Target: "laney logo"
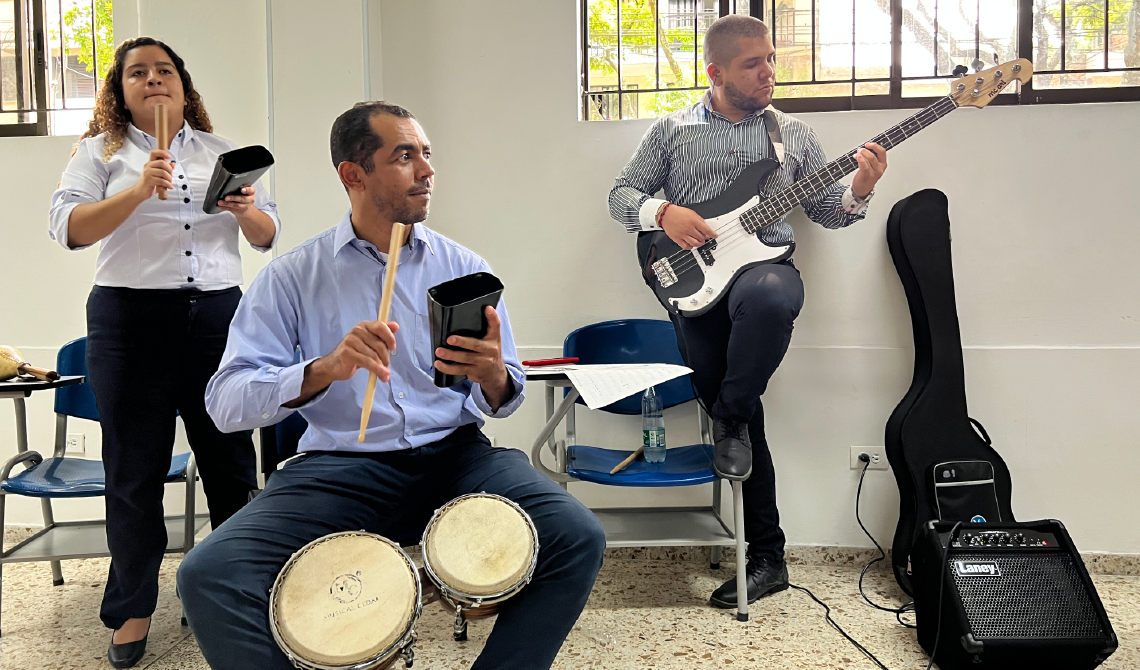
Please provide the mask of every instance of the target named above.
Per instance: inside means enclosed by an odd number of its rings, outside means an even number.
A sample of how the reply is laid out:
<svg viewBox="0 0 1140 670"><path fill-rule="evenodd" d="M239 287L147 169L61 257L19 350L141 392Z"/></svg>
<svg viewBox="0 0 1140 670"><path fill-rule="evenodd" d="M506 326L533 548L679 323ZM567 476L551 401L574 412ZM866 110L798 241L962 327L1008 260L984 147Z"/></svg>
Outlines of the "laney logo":
<svg viewBox="0 0 1140 670"><path fill-rule="evenodd" d="M965 577L992 576L1002 576L998 566L995 562L973 561L955 561L954 565L957 575Z"/></svg>

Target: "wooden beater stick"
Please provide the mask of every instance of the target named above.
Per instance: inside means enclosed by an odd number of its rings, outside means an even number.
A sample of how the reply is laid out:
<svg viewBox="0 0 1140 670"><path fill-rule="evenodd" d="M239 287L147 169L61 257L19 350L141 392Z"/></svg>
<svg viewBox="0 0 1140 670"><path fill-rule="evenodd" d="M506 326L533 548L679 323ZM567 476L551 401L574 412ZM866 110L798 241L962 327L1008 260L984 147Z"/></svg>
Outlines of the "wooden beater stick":
<svg viewBox="0 0 1140 670"><path fill-rule="evenodd" d="M400 254L408 225L395 223L391 232L386 276L382 292L381 301L377 320L386 323L388 319ZM375 373L370 372L362 411L358 443L363 443L374 399L377 377Z"/></svg>
<svg viewBox="0 0 1140 670"><path fill-rule="evenodd" d="M643 453L644 446L639 446L636 451L616 466L610 471L610 475L614 475L622 470L636 459L640 455Z"/></svg>
<svg viewBox="0 0 1140 670"><path fill-rule="evenodd" d="M169 124L169 118L166 112L166 108L165 104L160 103L155 105L155 114L156 136L158 148L165 151L169 150L171 140ZM157 195L160 200L167 200L167 190L164 188L157 188Z"/></svg>

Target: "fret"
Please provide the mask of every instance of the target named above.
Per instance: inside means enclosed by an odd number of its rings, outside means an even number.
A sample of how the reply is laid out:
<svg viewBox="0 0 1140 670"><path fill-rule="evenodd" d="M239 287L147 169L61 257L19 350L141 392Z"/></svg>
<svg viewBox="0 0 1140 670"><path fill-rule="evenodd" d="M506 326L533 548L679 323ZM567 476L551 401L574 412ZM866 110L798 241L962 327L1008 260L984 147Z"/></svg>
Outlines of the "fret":
<svg viewBox="0 0 1140 670"><path fill-rule="evenodd" d="M855 156L857 148L826 165L740 215L742 224L749 233L753 233L778 221L795 207L816 193L856 170L859 166ZM889 151L955 109L958 105L948 95L869 140Z"/></svg>

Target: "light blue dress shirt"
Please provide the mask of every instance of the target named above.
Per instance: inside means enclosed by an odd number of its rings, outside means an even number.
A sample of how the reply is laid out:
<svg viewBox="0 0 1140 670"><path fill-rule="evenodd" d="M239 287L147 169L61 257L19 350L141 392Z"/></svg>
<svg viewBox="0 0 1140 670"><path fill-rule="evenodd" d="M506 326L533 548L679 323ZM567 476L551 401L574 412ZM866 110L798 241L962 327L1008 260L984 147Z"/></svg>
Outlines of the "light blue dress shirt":
<svg viewBox="0 0 1140 670"><path fill-rule="evenodd" d="M511 399L493 413L479 385L468 380L452 388L437 388L433 383L433 350L430 335L427 289L440 283L475 272L489 271L489 265L478 255L418 223L413 227L409 245L401 253L389 319L398 322L397 349L390 362L391 382L378 384L364 443L357 442L368 371L359 369L350 380L336 382L296 410L282 406L301 395L304 367L314 360L332 352L356 323L376 320L388 256L355 235L348 213L341 223L275 259L257 276L242 299L230 327L227 346L220 367L206 388L206 408L220 430L230 432L275 424L298 410L310 425L299 444L299 451L383 452L417 447L438 441L464 424L484 424L483 416L504 417L514 412L523 402L525 376L519 363L504 301L496 307L501 323L502 354L515 389ZM300 352L300 363L293 363L296 346Z"/></svg>

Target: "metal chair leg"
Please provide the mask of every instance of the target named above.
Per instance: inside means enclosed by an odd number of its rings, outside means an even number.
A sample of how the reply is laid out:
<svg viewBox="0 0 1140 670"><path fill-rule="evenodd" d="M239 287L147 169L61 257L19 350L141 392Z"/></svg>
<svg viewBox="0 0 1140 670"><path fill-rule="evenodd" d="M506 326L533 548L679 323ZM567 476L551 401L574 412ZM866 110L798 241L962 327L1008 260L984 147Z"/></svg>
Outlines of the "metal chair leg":
<svg viewBox="0 0 1140 670"><path fill-rule="evenodd" d="M719 569L721 559L722 547L718 545L712 547L711 551L710 564L710 569Z"/></svg>
<svg viewBox="0 0 1140 670"><path fill-rule="evenodd" d="M744 521L744 510L742 486L742 482L732 481L734 509L734 522L737 553L736 559L737 567L737 595L738 605L737 620L743 622L748 621L748 601L746 563L746 556L747 544L745 540Z"/></svg>
<svg viewBox="0 0 1140 670"><path fill-rule="evenodd" d="M50 528L54 527L54 518L50 498L41 498L41 505L45 528ZM51 568L54 586L60 586L64 584L64 580L61 567L61 562L57 560L51 560Z"/></svg>
<svg viewBox="0 0 1140 670"><path fill-rule="evenodd" d="M195 542L196 526L196 481L197 475L195 458L192 454L187 465L186 474L187 480L185 510L185 517L183 551L188 553L193 547Z"/></svg>

